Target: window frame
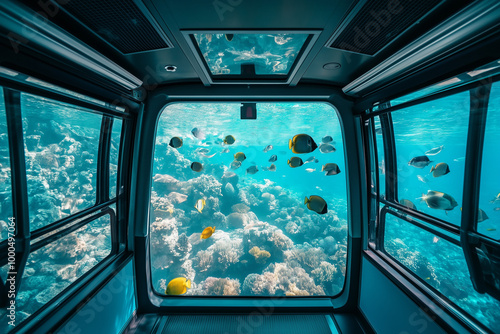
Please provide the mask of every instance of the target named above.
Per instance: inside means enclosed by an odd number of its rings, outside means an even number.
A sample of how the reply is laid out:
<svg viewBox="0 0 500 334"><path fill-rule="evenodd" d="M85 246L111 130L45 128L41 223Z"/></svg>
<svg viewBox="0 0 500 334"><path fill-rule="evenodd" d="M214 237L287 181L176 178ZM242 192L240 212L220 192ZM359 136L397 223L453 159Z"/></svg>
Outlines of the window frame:
<svg viewBox="0 0 500 334"><path fill-rule="evenodd" d="M353 247L349 232L347 232L346 241L346 271L343 278L343 284L342 288L337 294L333 295L295 296L290 296L266 295L262 296L256 295L239 295L233 296L219 295L211 295L207 296L201 295L177 296L173 295L167 295L156 290L153 283L151 243L149 241L147 246L148 250L146 254L147 258L147 279L153 295L162 300L162 305L167 304L169 300L182 299L190 298L197 301L211 299L220 301L225 300L236 303L241 300L246 301L253 299L262 300L270 299L271 300L281 299L296 300L311 300L320 304L322 300L338 298L343 295L349 284L348 277L349 263L354 256L352 251ZM151 169L153 172L154 164L154 155L156 148L156 140L161 117L163 113L170 105L177 104L188 104L192 103L203 104L231 104L254 103L260 104L279 103L299 103L324 104L330 107L335 115L335 121L339 121L339 127L341 132L344 152L343 160L345 165L346 195L346 199L349 200L349 176L348 161L346 149L345 133L345 129L339 107L331 101L302 99L286 100L276 99L272 100L250 99L244 99L232 100L218 99L213 101L203 99L199 100L189 100L169 101L162 104L159 109L155 118L155 124L153 134L153 139ZM151 173L150 178L151 185L148 191L148 209L151 205L151 195L153 188L153 173ZM348 231L351 224L350 212L350 206L348 202L346 210L346 218ZM147 224L149 238L151 234L150 224L153 223L148 219Z"/></svg>
<svg viewBox="0 0 500 334"><path fill-rule="evenodd" d="M119 189L124 189L130 176L127 155L133 144L130 139L126 140L133 131L133 115L129 111L128 106L120 107L127 101L118 99L110 103L94 102L70 95L69 91L60 92L24 80L24 75L20 74L15 77L0 76L0 87L4 92L9 144L9 151L12 176L12 196L13 216L16 220L15 242L16 246L16 298L29 254L105 215L110 215L110 231L111 245L110 254L73 282L21 323L16 324L16 330L23 328L34 328L35 323L40 323L40 315L52 315L61 310L58 305L62 303L73 303L67 297L76 295L95 278L100 277L106 272L113 273L106 268L115 262L122 267L124 261L130 261L130 255L127 251L127 234L126 217L128 196ZM89 112L102 115L97 157L96 200L93 205L31 232L29 223L27 177L26 172L21 97L22 93L50 99L77 107L87 108ZM116 197L109 199L109 162L112 125L115 118L122 119L118 157ZM0 243L0 267L8 263L8 238ZM0 278L0 306L5 307L9 301L5 282ZM57 229L61 229L57 234L48 235ZM126 111L120 113L119 107Z"/></svg>
<svg viewBox="0 0 500 334"><path fill-rule="evenodd" d="M384 246L385 215L389 212L416 226L456 244L456 240L439 231L443 230L453 234L459 239L458 246L462 248L470 274L472 283L476 290L481 293L486 292L495 298L499 299L498 291L494 291L485 285L477 253L474 248L482 242L500 248L500 242L495 241L477 232L477 224L475 219L477 215L479 196L479 187L485 126L488 109L489 93L492 83L500 81L500 75L496 74L458 87L454 87L391 107L389 102L378 105L365 113L362 117L365 125L363 129L366 147L375 153L366 152L366 167L369 171L372 165L378 166L378 159L377 140L374 128L374 117L380 117L383 141L386 176L386 197L382 199L379 193L379 184L375 183L377 192L369 191L371 195L370 203L377 206L377 210L370 212L369 223L369 230L374 228L375 232L368 235L368 249L364 254L370 254L373 260L387 263L414 286L408 288L413 294L417 291L428 296L440 306L451 317L471 329L478 332L490 332L487 328L471 315L463 311L432 287L428 287L415 275L386 252ZM460 227L428 214L408 208L398 202L397 163L395 159L395 147L394 132L392 125L391 112L449 96L469 90L470 102L468 131L466 151L465 170L474 172L465 173L464 177L462 214ZM429 226L410 220L405 217L413 217L429 224ZM376 177L372 182L378 182L378 167ZM391 276L387 270L382 270L386 275ZM375 212L375 217L370 216Z"/></svg>

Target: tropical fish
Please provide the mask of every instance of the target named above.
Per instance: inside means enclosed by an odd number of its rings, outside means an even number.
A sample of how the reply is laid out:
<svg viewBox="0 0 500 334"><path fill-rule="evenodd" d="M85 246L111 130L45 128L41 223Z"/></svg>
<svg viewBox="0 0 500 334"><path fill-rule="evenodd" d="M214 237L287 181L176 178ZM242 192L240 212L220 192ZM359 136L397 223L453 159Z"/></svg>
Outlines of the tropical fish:
<svg viewBox="0 0 500 334"><path fill-rule="evenodd" d="M245 154L243 152L239 152L235 154L234 155L234 160L237 161L243 162L246 158Z"/></svg>
<svg viewBox="0 0 500 334"><path fill-rule="evenodd" d="M322 166L322 171L326 171L325 175L336 175L340 173L341 172L340 169L337 164L333 163L328 163Z"/></svg>
<svg viewBox="0 0 500 334"><path fill-rule="evenodd" d="M420 181L424 183L428 183L429 182L427 178L426 177L421 175L417 175L417 177L419 180Z"/></svg>
<svg viewBox="0 0 500 334"><path fill-rule="evenodd" d="M486 231L496 231L496 228L487 228Z"/></svg>
<svg viewBox="0 0 500 334"><path fill-rule="evenodd" d="M304 164L309 163L311 163L315 161L316 160L314 156L312 156L308 158L304 163Z"/></svg>
<svg viewBox="0 0 500 334"><path fill-rule="evenodd" d="M223 142L223 140L219 138L215 139L214 143L217 145L221 145Z"/></svg>
<svg viewBox="0 0 500 334"><path fill-rule="evenodd" d="M500 207L496 207L492 210L496 211L500 211Z"/></svg>
<svg viewBox="0 0 500 334"><path fill-rule="evenodd" d="M195 151L195 152L200 153L201 153L205 154L209 152L209 149L205 148L197 148Z"/></svg>
<svg viewBox="0 0 500 334"><path fill-rule="evenodd" d="M322 142L325 143L329 143L333 141L333 138L330 136L326 136L322 138Z"/></svg>
<svg viewBox="0 0 500 334"><path fill-rule="evenodd" d="M228 145L232 145L235 141L235 138L231 135L229 135L224 138L223 142Z"/></svg>
<svg viewBox="0 0 500 334"><path fill-rule="evenodd" d="M495 203L496 201L500 201L500 192L494 199L489 202L491 203Z"/></svg>
<svg viewBox="0 0 500 334"><path fill-rule="evenodd" d="M170 146L174 148L180 148L183 144L183 140L181 138L177 137L174 137L170 140L169 145Z"/></svg>
<svg viewBox="0 0 500 334"><path fill-rule="evenodd" d="M335 163L328 163L324 165L323 164L321 171L325 171L327 172L333 170L338 170L339 173L340 171L338 165Z"/></svg>
<svg viewBox="0 0 500 334"><path fill-rule="evenodd" d="M304 170L310 173L315 171L317 169L307 168Z"/></svg>
<svg viewBox="0 0 500 334"><path fill-rule="evenodd" d="M488 219L490 219L489 218L486 213L482 209L478 208L477 217L477 223L480 223ZM460 209L462 212L462 207Z"/></svg>
<svg viewBox="0 0 500 334"><path fill-rule="evenodd" d="M460 157L455 159L452 161L459 162L466 160L465 159L465 157Z"/></svg>
<svg viewBox="0 0 500 334"><path fill-rule="evenodd" d="M203 230L201 234L200 239L207 239L212 236L212 235L215 231L215 226L213 227L208 227Z"/></svg>
<svg viewBox="0 0 500 334"><path fill-rule="evenodd" d="M191 169L196 172L201 172L203 168L203 165L201 163L197 162L193 162L191 165Z"/></svg>
<svg viewBox="0 0 500 334"><path fill-rule="evenodd" d="M270 162L274 162L277 161L277 155L272 155L268 161Z"/></svg>
<svg viewBox="0 0 500 334"><path fill-rule="evenodd" d="M327 204L325 200L321 197L319 196L313 195L309 197L310 198L305 197L304 204L306 204L308 209L314 211L319 214L323 214L327 213Z"/></svg>
<svg viewBox="0 0 500 334"><path fill-rule="evenodd" d="M197 138L201 140L204 140L206 137L205 133L201 130L200 129L195 127L195 128L192 129L191 133Z"/></svg>
<svg viewBox="0 0 500 334"><path fill-rule="evenodd" d="M325 153L331 153L336 151L335 147L333 145L329 144L321 144L319 147L320 152Z"/></svg>
<svg viewBox="0 0 500 334"><path fill-rule="evenodd" d="M414 203L409 200L405 199L401 199L403 200L400 200L400 204L401 204L408 208L415 210L417 210L417 208Z"/></svg>
<svg viewBox="0 0 500 334"><path fill-rule="evenodd" d="M258 172L258 170L257 166L250 166L250 167L246 169L246 173L249 174L254 174Z"/></svg>
<svg viewBox="0 0 500 334"><path fill-rule="evenodd" d="M430 161L428 157L424 155L425 156L418 156L411 159L408 163L408 164L417 168L423 168L430 164L433 161Z"/></svg>
<svg viewBox="0 0 500 334"><path fill-rule="evenodd" d="M440 239L436 236L433 237L433 242L434 244L438 242L439 240Z"/></svg>
<svg viewBox="0 0 500 334"><path fill-rule="evenodd" d="M269 145L265 147L263 151L266 152L271 151L269 150L273 149L273 146L271 145Z"/></svg>
<svg viewBox="0 0 500 334"><path fill-rule="evenodd" d="M301 158L297 157L291 157L287 162L289 166L293 168L298 167L303 165L303 162Z"/></svg>
<svg viewBox="0 0 500 334"><path fill-rule="evenodd" d="M458 204L455 199L451 196L447 194L442 192L429 190L427 194L422 194L421 199L426 202L429 208L445 210L446 211L453 210Z"/></svg>
<svg viewBox="0 0 500 334"><path fill-rule="evenodd" d="M199 199L196 203L194 207L200 212L198 213L202 213L202 211L205 206L205 200L203 199Z"/></svg>
<svg viewBox="0 0 500 334"><path fill-rule="evenodd" d="M231 42L233 40L234 36L234 34L225 34L225 37L227 41Z"/></svg>
<svg viewBox="0 0 500 334"><path fill-rule="evenodd" d="M239 161L235 161L237 160L233 161L230 165L230 168L234 170L239 168L240 167L242 163Z"/></svg>
<svg viewBox="0 0 500 334"><path fill-rule="evenodd" d="M207 154L200 153L200 157L201 156L205 158L210 158L214 157L217 153L214 153L210 155L205 155Z"/></svg>
<svg viewBox="0 0 500 334"><path fill-rule="evenodd" d="M230 148L226 148L222 150L221 153L229 153L230 150L228 149Z"/></svg>
<svg viewBox="0 0 500 334"><path fill-rule="evenodd" d="M435 155L439 153L443 150L444 146L445 145L441 145L441 146L434 148L433 148L430 150L424 153L427 155Z"/></svg>
<svg viewBox="0 0 500 334"><path fill-rule="evenodd" d="M298 154L305 153L309 153L313 151L317 148L317 146L313 139L313 138L306 134L298 134L293 137L293 138L289 140L289 149L291 149L293 153Z"/></svg>
<svg viewBox="0 0 500 334"><path fill-rule="evenodd" d="M314 162L317 163L320 161L317 159L315 159Z"/></svg>
<svg viewBox="0 0 500 334"><path fill-rule="evenodd" d="M438 163L437 165L432 167L430 171L432 173L433 177L439 177L447 174L451 172L450 171L448 164L444 163Z"/></svg>
<svg viewBox="0 0 500 334"><path fill-rule="evenodd" d="M271 171L276 171L276 166L274 164L270 164L272 165L268 167L264 167L264 170Z"/></svg>
<svg viewBox="0 0 500 334"><path fill-rule="evenodd" d="M165 294L170 295L179 295L183 294L187 292L187 288L191 288L191 282L190 280L183 277L179 277L174 279L169 282L165 291Z"/></svg>

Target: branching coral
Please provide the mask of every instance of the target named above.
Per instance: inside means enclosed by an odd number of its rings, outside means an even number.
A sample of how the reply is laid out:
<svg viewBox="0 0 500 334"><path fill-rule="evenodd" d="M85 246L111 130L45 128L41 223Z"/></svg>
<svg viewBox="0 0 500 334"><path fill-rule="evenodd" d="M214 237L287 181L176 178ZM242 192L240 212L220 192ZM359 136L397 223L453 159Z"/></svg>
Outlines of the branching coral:
<svg viewBox="0 0 500 334"><path fill-rule="evenodd" d="M266 262L267 260L271 255L268 251L264 250L261 250L259 247L255 246L251 249L250 249L249 253L254 256L257 263L261 263L262 264Z"/></svg>
<svg viewBox="0 0 500 334"><path fill-rule="evenodd" d="M210 277L209 277L203 282L203 290L204 294L209 295L215 295L219 296L226 295L224 296L231 295L240 295L240 282L236 279Z"/></svg>

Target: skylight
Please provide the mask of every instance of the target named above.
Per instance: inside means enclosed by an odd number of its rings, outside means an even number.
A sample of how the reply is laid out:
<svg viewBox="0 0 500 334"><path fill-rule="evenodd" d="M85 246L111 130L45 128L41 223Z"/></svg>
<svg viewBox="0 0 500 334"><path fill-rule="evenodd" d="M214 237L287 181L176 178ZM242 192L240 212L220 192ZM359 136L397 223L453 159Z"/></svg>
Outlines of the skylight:
<svg viewBox="0 0 500 334"><path fill-rule="evenodd" d="M242 75L241 64L254 64L255 68L255 74L260 75L287 75L292 67L306 40L309 35L304 33L296 34L250 34L246 33L232 34L194 34L198 47L212 75Z"/></svg>

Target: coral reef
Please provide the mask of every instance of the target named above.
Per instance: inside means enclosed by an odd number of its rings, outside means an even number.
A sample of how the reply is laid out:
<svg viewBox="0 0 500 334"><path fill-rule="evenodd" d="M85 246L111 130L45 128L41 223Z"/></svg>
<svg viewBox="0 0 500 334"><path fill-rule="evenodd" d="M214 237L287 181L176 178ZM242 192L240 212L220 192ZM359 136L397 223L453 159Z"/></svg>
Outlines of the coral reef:
<svg viewBox="0 0 500 334"><path fill-rule="evenodd" d="M259 247L255 246L251 249L250 249L249 253L254 256L256 262L261 264L266 263L267 259L272 255L267 251L265 250L261 250Z"/></svg>
<svg viewBox="0 0 500 334"><path fill-rule="evenodd" d="M209 277L201 283L203 287L203 294L207 295L226 296L235 296L240 295L240 283L238 279L223 278Z"/></svg>

